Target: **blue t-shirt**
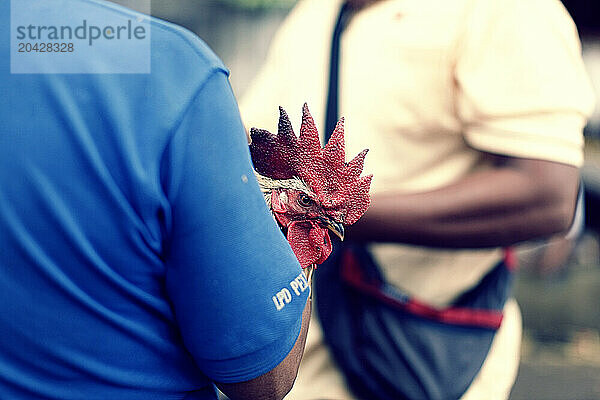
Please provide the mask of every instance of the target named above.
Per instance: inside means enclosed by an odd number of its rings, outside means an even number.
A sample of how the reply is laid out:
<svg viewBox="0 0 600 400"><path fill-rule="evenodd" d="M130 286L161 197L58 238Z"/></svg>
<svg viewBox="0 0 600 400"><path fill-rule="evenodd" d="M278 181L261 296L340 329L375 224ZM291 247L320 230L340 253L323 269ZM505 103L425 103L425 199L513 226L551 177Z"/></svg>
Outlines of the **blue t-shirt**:
<svg viewBox="0 0 600 400"><path fill-rule="evenodd" d="M151 74L10 74L10 1L0 4L0 281L0 399L215 399L213 381L242 382L266 373L283 360L297 340L307 294L298 263L266 207L252 171L243 125L222 63L196 36L180 28L154 19L144 22L151 31ZM62 0L62 12L126 20L138 14L102 1Z"/></svg>

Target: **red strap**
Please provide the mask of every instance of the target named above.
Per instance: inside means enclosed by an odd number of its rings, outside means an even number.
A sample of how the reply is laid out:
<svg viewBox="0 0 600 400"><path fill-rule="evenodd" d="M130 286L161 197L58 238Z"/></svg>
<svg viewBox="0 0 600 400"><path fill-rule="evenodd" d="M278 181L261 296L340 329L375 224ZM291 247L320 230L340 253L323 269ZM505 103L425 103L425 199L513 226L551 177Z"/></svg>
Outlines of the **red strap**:
<svg viewBox="0 0 600 400"><path fill-rule="evenodd" d="M516 252L513 247L509 247L504 249L504 262L507 267L510 271L514 271L518 269L518 258L516 254Z"/></svg>
<svg viewBox="0 0 600 400"><path fill-rule="evenodd" d="M497 330L500 326L504 315L499 311L480 309L475 309L460 307L450 307L438 309L413 299L408 298L404 301L397 298L381 290L382 286L381 282L367 281L363 275L358 261L352 252L346 251L343 258L342 278L354 288L361 292L377 299L383 303L420 317L433 320L444 323L465 326L472 326Z"/></svg>

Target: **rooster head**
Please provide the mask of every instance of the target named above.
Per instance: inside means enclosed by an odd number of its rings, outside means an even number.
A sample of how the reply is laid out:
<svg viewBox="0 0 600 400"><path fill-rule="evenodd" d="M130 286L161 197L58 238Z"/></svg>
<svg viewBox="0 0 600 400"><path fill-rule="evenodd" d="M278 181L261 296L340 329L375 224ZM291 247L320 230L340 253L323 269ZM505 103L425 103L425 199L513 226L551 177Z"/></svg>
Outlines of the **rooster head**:
<svg viewBox="0 0 600 400"><path fill-rule="evenodd" d="M361 177L365 158L368 150L364 150L348 163L345 159L344 126L343 117L338 123L326 146L322 147L314 121L305 103L299 138L295 135L289 117L280 106L280 116L277 136L263 129L251 129L250 151L257 177L267 203L280 226L284 232L295 254L303 268L324 262L333 249L328 231L331 231L343 240L344 236L344 226L353 224L364 214L370 204L369 191L372 175Z"/></svg>

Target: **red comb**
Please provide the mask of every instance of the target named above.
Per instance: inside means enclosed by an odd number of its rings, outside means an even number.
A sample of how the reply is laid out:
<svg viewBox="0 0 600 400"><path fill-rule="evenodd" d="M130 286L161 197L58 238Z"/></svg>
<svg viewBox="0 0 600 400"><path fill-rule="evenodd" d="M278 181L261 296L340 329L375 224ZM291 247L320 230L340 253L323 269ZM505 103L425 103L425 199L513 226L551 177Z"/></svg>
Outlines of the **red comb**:
<svg viewBox="0 0 600 400"><path fill-rule="evenodd" d="M367 209L370 203L369 191L372 175L360 177L368 150L361 151L351 162L345 163L344 118L340 119L326 146L322 148L318 132L307 105L304 104L300 136L296 137L287 113L280 106L280 116L277 136L262 129L251 129L251 139L250 150L255 169L259 174L274 179L290 179L296 177L304 181L318 197L323 207L327 209L342 222L349 225L357 221Z"/></svg>

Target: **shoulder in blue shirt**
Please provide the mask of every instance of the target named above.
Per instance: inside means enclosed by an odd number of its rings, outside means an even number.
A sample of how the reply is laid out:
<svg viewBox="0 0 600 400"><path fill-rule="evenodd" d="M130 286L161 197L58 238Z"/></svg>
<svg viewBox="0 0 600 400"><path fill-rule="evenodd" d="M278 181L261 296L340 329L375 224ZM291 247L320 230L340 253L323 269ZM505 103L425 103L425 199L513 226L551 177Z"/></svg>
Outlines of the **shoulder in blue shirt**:
<svg viewBox="0 0 600 400"><path fill-rule="evenodd" d="M210 399L215 397L211 381L236 382L249 380L274 368L292 348L297 337L308 290L290 298L283 308L272 299L302 272L294 256L268 212L251 169L245 134L223 64L198 37L176 26L148 18L151 34L151 74L10 74L10 2L0 4L0 52L5 55L0 62L0 331L0 398L133 399L193 398ZM97 16L133 18L138 14L101 1L65 0L61 12L83 19L92 7ZM102 63L101 50L85 62ZM53 3L37 0L18 0L46 6Z"/></svg>

